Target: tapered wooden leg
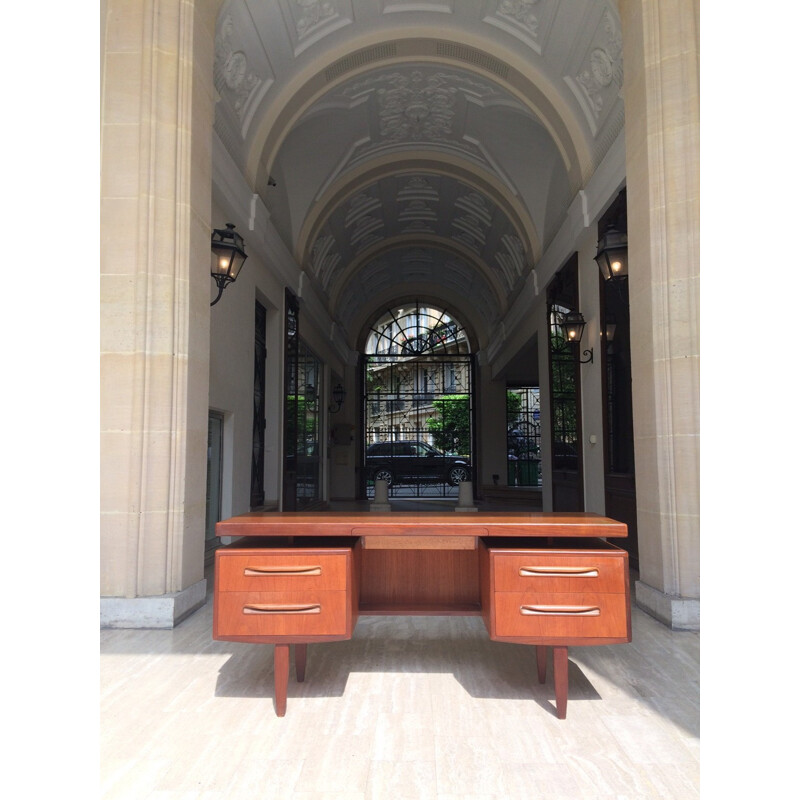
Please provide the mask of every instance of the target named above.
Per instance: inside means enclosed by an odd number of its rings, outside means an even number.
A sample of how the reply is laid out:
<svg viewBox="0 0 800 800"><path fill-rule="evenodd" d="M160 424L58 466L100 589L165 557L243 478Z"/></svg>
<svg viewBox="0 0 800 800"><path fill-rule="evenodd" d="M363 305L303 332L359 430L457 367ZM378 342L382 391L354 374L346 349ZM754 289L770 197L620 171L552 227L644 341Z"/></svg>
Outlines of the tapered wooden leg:
<svg viewBox="0 0 800 800"><path fill-rule="evenodd" d="M554 679L556 699L556 706L557 716L560 720L566 718L568 687L568 648L565 646L553 646L554 675Z"/></svg>
<svg viewBox="0 0 800 800"><path fill-rule="evenodd" d="M289 668L289 644L275 644L274 651L274 673L276 714L280 717L285 716L286 711Z"/></svg>
<svg viewBox="0 0 800 800"><path fill-rule="evenodd" d="M303 682L305 677L307 650L307 644L303 643L301 644L295 644L295 661L296 677L298 682Z"/></svg>
<svg viewBox="0 0 800 800"><path fill-rule="evenodd" d="M544 684L546 680L547 662L547 645L536 645L536 656L538 679L540 684Z"/></svg>

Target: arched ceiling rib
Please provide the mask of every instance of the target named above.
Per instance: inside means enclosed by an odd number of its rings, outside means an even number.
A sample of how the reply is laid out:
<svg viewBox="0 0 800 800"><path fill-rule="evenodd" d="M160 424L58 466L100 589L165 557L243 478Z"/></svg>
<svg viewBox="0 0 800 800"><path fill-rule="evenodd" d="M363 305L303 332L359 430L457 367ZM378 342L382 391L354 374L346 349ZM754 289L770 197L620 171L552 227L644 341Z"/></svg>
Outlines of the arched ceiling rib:
<svg viewBox="0 0 800 800"><path fill-rule="evenodd" d="M560 225L571 200L617 136L622 126L620 29L615 4L609 0L238 0L224 4L217 21L215 82L219 95L215 128L234 161L269 208L271 222L326 301L331 314L350 334L377 295L412 285L429 287L433 297L453 298L478 316L480 329L488 331L499 322L515 292Z"/></svg>

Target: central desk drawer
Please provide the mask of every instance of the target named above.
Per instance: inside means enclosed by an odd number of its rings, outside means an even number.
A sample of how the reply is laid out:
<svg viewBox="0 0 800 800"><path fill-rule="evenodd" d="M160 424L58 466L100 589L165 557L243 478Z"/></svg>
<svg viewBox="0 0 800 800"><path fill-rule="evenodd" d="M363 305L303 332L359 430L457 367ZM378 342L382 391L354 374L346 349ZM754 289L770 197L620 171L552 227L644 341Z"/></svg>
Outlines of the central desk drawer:
<svg viewBox="0 0 800 800"><path fill-rule="evenodd" d="M568 593L533 593L504 592L495 594L495 631L497 636L514 637L575 638L579 637L608 638L626 637L628 633L627 612L627 602L624 594Z"/></svg>
<svg viewBox="0 0 800 800"><path fill-rule="evenodd" d="M217 587L221 591L297 591L306 589L321 590L347 590L347 581L349 552L331 553L297 550L281 553L265 549L255 550L226 554L218 559Z"/></svg>
<svg viewBox="0 0 800 800"><path fill-rule="evenodd" d="M614 555L599 553L586 553L576 554L533 550L527 553L503 553L494 551L494 589L498 592L566 592L625 593L625 559Z"/></svg>
<svg viewBox="0 0 800 800"><path fill-rule="evenodd" d="M348 593L344 591L319 591L308 590L296 592L222 592L217 600L220 624L219 634L229 636L282 636L297 637L321 635L346 635L348 627Z"/></svg>

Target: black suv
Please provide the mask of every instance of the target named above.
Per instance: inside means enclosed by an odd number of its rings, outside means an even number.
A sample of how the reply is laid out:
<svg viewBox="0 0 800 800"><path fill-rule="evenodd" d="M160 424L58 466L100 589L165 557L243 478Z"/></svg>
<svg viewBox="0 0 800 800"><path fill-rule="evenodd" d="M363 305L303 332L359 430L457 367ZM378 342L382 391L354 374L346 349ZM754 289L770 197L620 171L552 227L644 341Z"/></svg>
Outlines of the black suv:
<svg viewBox="0 0 800 800"><path fill-rule="evenodd" d="M452 486L470 480L470 466L467 460L459 456L445 455L423 441L402 441L380 442L370 445L366 452L366 464L369 480L385 480L387 484L423 481L446 482Z"/></svg>

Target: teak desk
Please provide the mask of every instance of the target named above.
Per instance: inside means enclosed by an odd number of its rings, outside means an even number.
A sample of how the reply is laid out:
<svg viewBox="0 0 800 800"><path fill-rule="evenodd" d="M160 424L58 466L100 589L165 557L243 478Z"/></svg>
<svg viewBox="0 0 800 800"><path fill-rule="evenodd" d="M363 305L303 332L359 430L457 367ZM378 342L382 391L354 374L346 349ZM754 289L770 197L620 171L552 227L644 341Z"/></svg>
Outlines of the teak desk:
<svg viewBox="0 0 800 800"><path fill-rule="evenodd" d="M216 552L213 635L216 640L275 644L275 698L277 715L285 715L289 668L289 645L294 645L297 680L304 681L307 643L350 639L359 614L418 615L482 615L491 640L535 645L539 682L546 679L547 647L552 647L557 716L566 718L568 647L631 642L630 595L627 552L605 540L627 536L627 525L592 513L502 512L365 512L253 512L216 523L217 536L243 537Z"/></svg>

